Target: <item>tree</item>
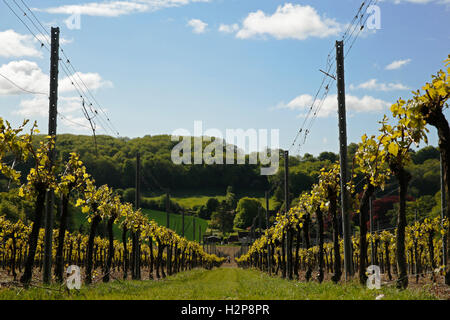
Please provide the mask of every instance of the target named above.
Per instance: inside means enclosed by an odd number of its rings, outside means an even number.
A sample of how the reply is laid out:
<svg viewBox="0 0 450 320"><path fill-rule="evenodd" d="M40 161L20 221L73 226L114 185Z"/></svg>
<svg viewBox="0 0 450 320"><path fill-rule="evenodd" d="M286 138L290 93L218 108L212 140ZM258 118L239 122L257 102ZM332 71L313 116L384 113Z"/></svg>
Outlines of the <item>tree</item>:
<svg viewBox="0 0 450 320"><path fill-rule="evenodd" d="M237 203L237 199L232 187L230 185L228 188L227 186L227 191L225 199L226 204L228 209L230 210L234 210L236 207Z"/></svg>
<svg viewBox="0 0 450 320"><path fill-rule="evenodd" d="M413 103L411 100L407 102L405 100L399 99L396 103L391 106L391 112L393 116L397 121L394 126L389 125L386 115L381 122L382 126L380 130L384 137L379 141L381 141L387 163L391 172L396 178L399 184L399 193L400 201L397 219L396 252L396 256L398 271L397 288L406 289L408 285L407 268L405 249L405 229L407 224L406 215L406 200L408 185L412 175L405 168L410 160L410 154L409 149L413 143L419 144L422 140L427 142L425 122L422 118L416 116L412 109Z"/></svg>
<svg viewBox="0 0 450 320"><path fill-rule="evenodd" d="M234 226L238 228L245 228L249 227L252 223L254 218L258 215L258 209L262 207L261 203L257 199L246 197L240 199L237 205L236 211L236 215L234 219Z"/></svg>
<svg viewBox="0 0 450 320"><path fill-rule="evenodd" d="M58 244L56 254L56 264L54 272L58 282L63 282L63 267L64 269L63 253L64 243L69 216L69 204L71 193L76 190L82 193L87 184L87 180L91 177L87 173L82 161L79 160L79 155L75 153L71 153L65 169L61 176L60 181L57 186L55 193L61 196L61 206L60 223L58 235Z"/></svg>
<svg viewBox="0 0 450 320"><path fill-rule="evenodd" d="M333 163L337 161L339 159L338 155L332 152L330 152L324 151L319 154L318 158L320 161L324 161L327 160Z"/></svg>
<svg viewBox="0 0 450 320"><path fill-rule="evenodd" d="M88 222L91 223L86 256L86 271L85 280L88 285L92 283L93 253L94 241L98 225L104 217L107 217L109 203L112 198L112 190L107 185L103 185L98 188L95 187L92 181L88 180L86 188L83 194L83 198L78 199L76 205L82 207L82 212L88 214Z"/></svg>
<svg viewBox="0 0 450 320"><path fill-rule="evenodd" d="M327 170L322 168L318 183L321 188L316 191L320 193L316 196L326 200L322 202L322 205L320 209L324 211L328 208L328 215L332 222L333 230L334 263L334 274L331 279L336 283L340 280L342 274L339 235L339 229L337 212L338 206L338 197L340 193L340 168L339 163L334 163L331 168Z"/></svg>
<svg viewBox="0 0 450 320"><path fill-rule="evenodd" d="M110 274L112 262L114 255L114 241L113 226L116 221L120 216L125 205L121 205L120 198L117 194L110 200L112 201L107 202L104 208L104 217L107 218L107 228L109 245L108 248L108 255L105 267L105 274L103 278L103 282L109 282L110 278Z"/></svg>
<svg viewBox="0 0 450 320"><path fill-rule="evenodd" d="M134 203L135 199L135 194L136 192L135 188L128 188L124 190L123 195L123 200L126 202Z"/></svg>
<svg viewBox="0 0 450 320"><path fill-rule="evenodd" d="M450 129L449 124L444 114L444 110L448 108L448 100L450 97L450 54L444 62L447 69L438 71L436 75L433 75L431 83L426 83L421 89L426 93L422 94L419 89L415 94L412 111L417 115L421 115L426 123L434 126L437 130L439 141L439 149L443 166L443 177L445 188L447 204L450 204ZM447 261L445 283L450 286L450 227L447 230ZM446 206L446 217L450 221L450 205Z"/></svg>
<svg viewBox="0 0 450 320"><path fill-rule="evenodd" d="M30 143L26 146L35 163L35 167L31 169L27 177L27 183L21 186L19 190L19 196L31 199L35 202L35 212L32 230L29 237L29 248L28 255L26 260L24 273L20 279L20 282L27 286L30 284L31 280L39 234L41 225L47 190L56 188L55 173L55 167L52 161L50 161L49 152L54 147L54 140L49 137L48 140L40 142L40 146L36 151Z"/></svg>
<svg viewBox="0 0 450 320"><path fill-rule="evenodd" d="M220 203L219 202L217 199L218 198L209 198L207 202L206 203L206 207L208 215L203 219L205 219L209 220L211 216L212 213L218 209Z"/></svg>
<svg viewBox="0 0 450 320"><path fill-rule="evenodd" d="M208 211L206 206L204 205L202 205L197 208L197 216L203 219L210 219L211 213Z"/></svg>
<svg viewBox="0 0 450 320"><path fill-rule="evenodd" d="M233 231L233 227L234 215L233 211L229 211L222 209L224 208L219 208L219 210L212 213L211 218L211 227L216 228L222 232L224 234Z"/></svg>
<svg viewBox="0 0 450 320"><path fill-rule="evenodd" d="M385 140L387 135L382 135L376 139L374 135L369 138L365 135L362 136L362 141L359 145L354 158L354 164L358 165L358 170L362 173L364 181L364 188L359 207L359 216L360 238L359 248L360 252L359 271L360 283L365 286L367 279L366 272L367 244L367 224L369 213L369 203L374 192L377 187L381 187L384 191L384 187L389 174L389 169L385 161L385 151L382 147L384 138Z"/></svg>
<svg viewBox="0 0 450 320"><path fill-rule="evenodd" d="M311 154L307 153L306 152L302 158L303 161L314 161L318 160Z"/></svg>
<svg viewBox="0 0 450 320"><path fill-rule="evenodd" d="M412 154L411 157L414 163L417 164L423 164L426 160L433 159L439 160L440 156L439 149L438 149L433 146L427 146L423 148Z"/></svg>

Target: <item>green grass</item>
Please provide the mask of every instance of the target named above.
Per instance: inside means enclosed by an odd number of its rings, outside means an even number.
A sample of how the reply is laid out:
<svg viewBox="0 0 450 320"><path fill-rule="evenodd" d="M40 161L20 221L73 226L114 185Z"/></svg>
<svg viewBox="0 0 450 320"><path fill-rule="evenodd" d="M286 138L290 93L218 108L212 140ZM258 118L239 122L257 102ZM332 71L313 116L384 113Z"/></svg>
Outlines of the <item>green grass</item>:
<svg viewBox="0 0 450 320"><path fill-rule="evenodd" d="M166 213L159 211L146 209L142 209L143 213L151 219L155 220L158 224L162 226L166 226ZM182 214L170 214L169 220L170 228L180 235L182 235ZM208 226L208 221L197 217L195 217L195 240L198 241L199 239L199 225L201 229L201 234L204 235ZM194 240L193 235L193 223L194 217L185 215L185 231L184 236L189 240Z"/></svg>
<svg viewBox="0 0 450 320"><path fill-rule="evenodd" d="M226 192L220 190L212 189L210 190L184 190L174 191L171 195L171 200L176 202L183 207L188 209L192 209L196 206L206 205L208 199L213 197L218 199L220 202L226 198ZM263 192L248 190L249 191L245 191L239 192L236 195L238 199L245 197L255 198L260 201L264 208L266 204ZM144 198L149 199L158 200L161 195L150 195ZM270 202L270 209L274 211L274 201L271 197Z"/></svg>
<svg viewBox="0 0 450 320"><path fill-rule="evenodd" d="M166 213L159 211L147 209L142 209L143 213L151 219L155 220L158 224L162 226L166 226ZM169 222L170 224L170 229L174 230L177 234L182 235L182 218L181 214L170 214ZM86 215L80 212L76 211L74 217L75 224L76 226L75 230L79 230L79 226L83 224L86 231L89 230L89 225L87 222ZM193 241L193 216L185 216L185 237L189 240ZM208 221L197 217L195 219L196 228L195 237L197 242L199 239L199 234L198 229L200 224L201 234L204 235L208 227ZM122 232L119 225L115 224L113 227L114 238L121 240L122 238ZM99 229L105 228L106 224L100 226ZM106 234L106 229L102 231Z"/></svg>
<svg viewBox="0 0 450 320"><path fill-rule="evenodd" d="M422 289L400 291L391 287L384 287L379 290L373 291L360 286L357 282L335 284L328 282L321 284L314 282L305 283L272 277L255 270L246 270L235 268L221 268L208 271L198 269L181 273L160 281L117 281L106 284L101 283L88 287L82 287L81 291L70 294L63 291L49 290L38 288L32 288L27 290L13 289L6 289L0 290L0 300L11 299L86 299L90 300L115 299L186 300L224 300L228 299L239 300L329 300L374 300L377 295L384 294L386 300L427 300L436 298Z"/></svg>
<svg viewBox="0 0 450 320"><path fill-rule="evenodd" d="M206 205L207 202L209 198L212 198L210 196L200 195L198 196L182 196L172 197L171 199L175 201L181 205L182 207L189 208L193 208L196 206ZM215 195L214 197L220 202L226 198L225 195Z"/></svg>

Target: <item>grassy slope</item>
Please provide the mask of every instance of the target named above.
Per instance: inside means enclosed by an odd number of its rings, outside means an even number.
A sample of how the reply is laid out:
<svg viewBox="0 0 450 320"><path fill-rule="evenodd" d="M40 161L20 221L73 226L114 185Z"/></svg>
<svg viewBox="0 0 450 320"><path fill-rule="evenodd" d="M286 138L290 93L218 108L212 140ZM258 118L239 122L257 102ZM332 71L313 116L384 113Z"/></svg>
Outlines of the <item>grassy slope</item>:
<svg viewBox="0 0 450 320"><path fill-rule="evenodd" d="M410 290L400 291L394 288L384 288L374 291L363 288L355 282L348 284L341 283L336 285L330 282L319 284L314 282L306 283L285 280L278 278L273 278L254 270L245 270L234 268L221 268L210 271L202 270L195 270L181 273L161 281L139 281L115 282L107 284L97 284L90 288L83 287L79 293L73 293L70 297L67 293L35 288L17 293L19 289L0 290L0 300L7 299L131 299L172 300L199 300L206 299L219 300L232 299L243 300L247 299L252 300L276 299L289 300L320 300L365 299L374 300L377 295L384 294L386 299L392 300L421 299L434 299L434 297L424 291Z"/></svg>
<svg viewBox="0 0 450 320"><path fill-rule="evenodd" d="M166 226L166 213L159 211L147 209L142 209L145 214L151 219L155 220L158 224L162 226ZM83 225L85 231L89 231L89 225L87 221L87 216L77 209L73 214L74 216L73 220L75 225L74 230L79 230L80 225ZM178 214L170 214L169 223L170 221L170 228L176 232L180 235L182 234L182 216ZM185 216L185 237L189 240L193 240L193 216ZM198 228L200 224L202 235L203 235L208 227L208 221L200 218L196 218L196 239L198 242L199 236ZM113 228L114 235L115 239L122 239L122 233L117 223Z"/></svg>
<svg viewBox="0 0 450 320"><path fill-rule="evenodd" d="M143 212L151 219L155 220L159 225L166 226L166 213L164 212L146 209L143 209ZM170 225L170 229L176 231L180 236L182 233L182 215L176 214L170 214L169 221ZM193 240L193 216L185 216L185 237L189 240ZM208 226L208 223L205 219L195 218L195 223L196 227L195 234L197 242L199 237L198 229L200 224L202 236L204 234Z"/></svg>

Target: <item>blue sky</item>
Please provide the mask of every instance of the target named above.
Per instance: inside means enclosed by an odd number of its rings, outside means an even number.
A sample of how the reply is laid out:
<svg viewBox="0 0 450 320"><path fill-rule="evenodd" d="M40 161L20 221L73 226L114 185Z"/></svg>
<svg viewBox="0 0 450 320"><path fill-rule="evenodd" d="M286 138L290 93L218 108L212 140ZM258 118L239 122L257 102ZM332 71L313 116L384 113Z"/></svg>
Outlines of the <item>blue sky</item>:
<svg viewBox="0 0 450 320"><path fill-rule="evenodd" d="M327 55L353 18L362 1L350 0L281 1L277 0L208 0L74 1L44 1L24 0L46 27L60 25L64 51L122 136L133 137L171 132L182 127L193 132L194 120L202 120L204 128L233 129L280 129L280 147L290 147L322 79L319 69L325 69ZM375 134L379 126L377 122L395 99L411 97L410 90L418 88L443 66L442 62L450 52L450 0L386 0L378 2L381 12L381 29L364 33L357 40L345 62L348 112L348 142L357 142L363 133ZM0 51L0 72L28 91L48 92L49 54L30 34L4 3L0 1L0 41L7 44ZM46 96L25 94L0 77L0 116L18 124L24 117L37 120L42 130L46 132L48 105ZM328 96L300 152L317 154L325 150L338 151L335 86L333 82ZM74 124L88 125L82 114L80 100L64 73L60 71L60 112L67 120L59 119L58 133L89 133L89 129ZM75 11L81 13L81 29L69 29L64 21ZM435 130L430 128L430 144L437 144ZM12 8L19 12L13 0L7 0ZM105 132L98 123L98 133Z"/></svg>

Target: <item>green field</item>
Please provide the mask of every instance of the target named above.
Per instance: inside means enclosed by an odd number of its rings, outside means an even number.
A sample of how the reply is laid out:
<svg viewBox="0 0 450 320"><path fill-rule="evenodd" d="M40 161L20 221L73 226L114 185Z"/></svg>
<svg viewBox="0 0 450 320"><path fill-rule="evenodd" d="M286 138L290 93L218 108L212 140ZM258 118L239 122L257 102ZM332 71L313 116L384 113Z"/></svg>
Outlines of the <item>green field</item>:
<svg viewBox="0 0 450 320"><path fill-rule="evenodd" d="M189 208L193 208L196 206L206 205L207 202L209 198L212 198L209 196L203 195L200 195L196 196L182 196L172 197L171 199L175 201L181 205L182 207ZM225 199L225 195L216 195L214 196L219 202Z"/></svg>
<svg viewBox="0 0 450 320"><path fill-rule="evenodd" d="M226 195L224 194L211 192L209 193L200 192L198 193L193 192L184 194L178 193L171 195L171 200L177 202L181 206L188 209L192 209L197 206L206 205L207 201L212 197L216 198L219 202L226 199ZM255 198L261 203L264 208L266 207L266 202L264 197L259 194L246 193L242 193L237 195L238 199L245 197ZM270 209L273 210L275 209L275 202L272 197L269 202ZM154 197L146 197L146 199L153 200L158 200L160 196Z"/></svg>
<svg viewBox="0 0 450 320"><path fill-rule="evenodd" d="M208 221L200 218L186 215L185 218L185 229L184 236L189 240L194 240L193 234L193 228L194 224L193 220L195 219L195 228L196 226L195 235L195 240L198 241L199 239L199 225L201 230L201 234L204 235L208 226ZM143 213L151 219L155 220L158 224L162 226L166 226L166 213L159 211L146 209L142 209ZM169 218L170 228L176 232L180 235L182 235L182 214L170 214Z"/></svg>
<svg viewBox="0 0 450 320"><path fill-rule="evenodd" d="M143 213L151 219L155 220L158 224L162 226L166 226L166 213L161 211L146 209L142 209ZM182 218L181 214L170 214L169 223L170 221L170 228L180 235L182 235ZM76 210L74 215L74 219L75 229L78 230L80 225L83 225L85 230L88 230L89 226L88 227L87 219L85 214L81 213L81 210ZM193 221L194 217L185 215L185 237L189 240L194 240L193 235ZM197 242L199 239L199 225L201 229L201 234L204 235L208 227L208 221L197 217L195 217L196 230L195 235ZM113 228L115 239L122 239L122 232L120 229L119 225L115 224ZM106 224L101 224L98 228L105 228ZM102 231L106 234L106 229Z"/></svg>
<svg viewBox="0 0 450 320"><path fill-rule="evenodd" d="M130 300L134 299L165 300L224 300L228 299L239 300L353 300L374 300L379 295L384 293L384 300L422 300L437 299L435 297L423 289L411 289L400 291L392 287L384 287L379 290L370 290L360 286L357 282L333 284L331 281L320 284L313 282L307 283L272 277L255 270L247 270L235 268L220 268L209 271L197 269L180 273L160 281L116 281L106 284L101 283L95 284L90 287L82 287L81 291L68 294L63 290L58 292L56 285L50 290L39 288L32 288L27 290L15 289L6 289L0 290L0 300L13 299L84 299L89 300L112 299L116 300L123 299Z"/></svg>

